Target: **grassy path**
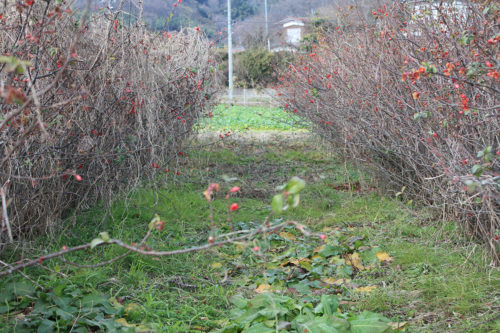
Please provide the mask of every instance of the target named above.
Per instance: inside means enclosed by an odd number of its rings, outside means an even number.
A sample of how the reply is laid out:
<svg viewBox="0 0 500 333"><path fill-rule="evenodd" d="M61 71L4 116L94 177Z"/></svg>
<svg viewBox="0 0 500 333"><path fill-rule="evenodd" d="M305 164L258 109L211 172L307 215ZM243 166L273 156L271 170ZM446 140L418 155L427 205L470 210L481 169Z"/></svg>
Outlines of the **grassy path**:
<svg viewBox="0 0 500 333"><path fill-rule="evenodd" d="M155 212L166 221L165 230L154 235L148 244L151 248L164 250L205 243L209 230L209 207L202 194L209 183L217 182L226 187L238 185L242 191L232 200L241 207L232 214L232 221L227 223L227 204L223 197L214 201L214 221L220 230L252 228L270 213L270 203L276 187L296 175L306 181L299 206L280 217L303 223L314 232L326 234L326 240L302 237L293 229L255 240L247 246L230 246L205 252L166 258L145 257L133 255L115 263L99 268L62 268L65 278L43 270L32 271L38 282L48 288L77 289L85 293L103 293L124 306L126 323L136 325L143 323L162 332L197 332L214 330L230 324L231 297L237 295L252 299L263 288L293 298L296 302L317 304L324 294L339 294L341 312L356 314L366 310L382 314L394 322L407 323L406 332L492 332L500 329L500 321L491 320L500 310L500 276L498 270L486 269L481 248L463 240L453 223L438 223L430 211L411 207L399 200L382 195L372 179L320 145L313 138L301 137L297 138L269 136L267 141L225 139L214 145L205 146L202 142L193 142L180 161L169 170L158 175L158 186L130 193L128 200L116 201L109 217L97 208L80 215L75 226L64 230L56 247L90 241L99 231L106 230L114 237L137 243ZM112 258L122 253L119 249L109 247L96 250L98 256L81 253L67 259L80 263L94 257L89 263ZM326 244L348 244L350 253L340 252L320 255ZM9 326L28 317L3 312L1 323ZM374 253L386 253L391 261L376 260ZM346 260L358 254L362 258L357 264ZM50 262L48 266L57 272L61 263ZM1 284L13 282L5 279Z"/></svg>

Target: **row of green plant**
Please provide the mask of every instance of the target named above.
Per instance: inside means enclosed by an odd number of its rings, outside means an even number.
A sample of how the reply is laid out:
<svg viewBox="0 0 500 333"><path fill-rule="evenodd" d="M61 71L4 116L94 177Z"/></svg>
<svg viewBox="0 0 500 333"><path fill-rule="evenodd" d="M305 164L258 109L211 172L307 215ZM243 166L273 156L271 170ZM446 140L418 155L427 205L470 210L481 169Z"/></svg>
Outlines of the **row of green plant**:
<svg viewBox="0 0 500 333"><path fill-rule="evenodd" d="M255 106L248 106L219 104L215 107L208 117L203 118L197 126L201 131L220 132L226 133L231 132L258 131L305 131L310 128L309 124L298 116L287 114L282 108L266 106L261 107Z"/></svg>

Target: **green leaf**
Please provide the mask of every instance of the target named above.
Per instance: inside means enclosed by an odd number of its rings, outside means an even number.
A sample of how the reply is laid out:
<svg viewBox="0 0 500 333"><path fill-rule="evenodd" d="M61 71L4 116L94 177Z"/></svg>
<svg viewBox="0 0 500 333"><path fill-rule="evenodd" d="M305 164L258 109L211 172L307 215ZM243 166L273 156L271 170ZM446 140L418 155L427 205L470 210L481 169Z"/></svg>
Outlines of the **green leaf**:
<svg viewBox="0 0 500 333"><path fill-rule="evenodd" d="M414 116L414 120L418 120L422 118L428 118L428 113L426 112L421 112L419 113L415 113Z"/></svg>
<svg viewBox="0 0 500 333"><path fill-rule="evenodd" d="M83 297L81 301L81 307L84 308L94 308L94 307L102 305L106 307L110 307L111 309L111 305L108 300L108 299L100 295L95 294L91 294Z"/></svg>
<svg viewBox="0 0 500 333"><path fill-rule="evenodd" d="M71 312L67 310L64 310L60 308L55 308L54 313L60 318L67 321L72 320L74 317L72 313L77 313L77 309L72 307L68 308L76 312Z"/></svg>
<svg viewBox="0 0 500 333"><path fill-rule="evenodd" d="M318 254L323 257L326 258L340 254L344 253L346 249L340 246L333 246L329 244L326 244L324 247Z"/></svg>
<svg viewBox="0 0 500 333"><path fill-rule="evenodd" d="M331 315L337 313L337 310L339 306L339 301L337 296L335 295L327 295L323 294L321 297L321 301L320 302L315 308L313 312L317 314L324 314Z"/></svg>
<svg viewBox="0 0 500 333"><path fill-rule="evenodd" d="M390 332L393 330L389 324L390 320L386 318L379 314L366 311L355 317L348 319L351 325L351 333L381 333Z"/></svg>
<svg viewBox="0 0 500 333"><path fill-rule="evenodd" d="M91 249L92 249L99 245L103 243L104 243L106 242L102 239L100 238L96 238L92 240L90 244L91 244Z"/></svg>
<svg viewBox="0 0 500 333"><path fill-rule="evenodd" d="M46 319L44 319L38 327L37 332L38 333L49 333L54 332L56 327L56 323L53 321Z"/></svg>
<svg viewBox="0 0 500 333"><path fill-rule="evenodd" d="M161 217L157 214L155 214L153 219L150 222L148 226L149 230L152 230L156 225L156 223L161 221Z"/></svg>
<svg viewBox="0 0 500 333"><path fill-rule="evenodd" d="M18 297L25 296L29 296L33 295L36 291L35 287L31 284L23 281L19 282L15 282L8 284L4 286L2 292L0 292L0 303L4 304Z"/></svg>
<svg viewBox="0 0 500 333"><path fill-rule="evenodd" d="M243 330L242 333L274 333L277 331L274 329L272 329L268 327L263 323L259 323L254 325L253 325L247 329Z"/></svg>
<svg viewBox="0 0 500 333"><path fill-rule="evenodd" d="M107 232L100 232L99 235L101 239L105 242L109 242L110 238L109 233Z"/></svg>
<svg viewBox="0 0 500 333"><path fill-rule="evenodd" d="M231 303L232 303L238 308L242 309L246 307L248 303L248 300L242 296L236 295L237 296L232 296L230 299Z"/></svg>
<svg viewBox="0 0 500 333"><path fill-rule="evenodd" d="M274 214L278 215L282 213L283 209L283 195L281 194L277 194L279 195L275 195L272 200L271 206L274 213Z"/></svg>
<svg viewBox="0 0 500 333"><path fill-rule="evenodd" d="M480 177L483 171L483 166L478 164L477 164L473 166L471 170L472 174L473 174L478 177Z"/></svg>
<svg viewBox="0 0 500 333"><path fill-rule="evenodd" d="M330 315L325 315L321 317L315 317L311 320L297 324L297 328L298 332L319 333L348 333L349 324L346 320Z"/></svg>
<svg viewBox="0 0 500 333"><path fill-rule="evenodd" d="M306 184L305 181L297 177L293 177L288 183L285 189L286 190L290 193L292 194L296 194L300 192L303 188L304 189Z"/></svg>

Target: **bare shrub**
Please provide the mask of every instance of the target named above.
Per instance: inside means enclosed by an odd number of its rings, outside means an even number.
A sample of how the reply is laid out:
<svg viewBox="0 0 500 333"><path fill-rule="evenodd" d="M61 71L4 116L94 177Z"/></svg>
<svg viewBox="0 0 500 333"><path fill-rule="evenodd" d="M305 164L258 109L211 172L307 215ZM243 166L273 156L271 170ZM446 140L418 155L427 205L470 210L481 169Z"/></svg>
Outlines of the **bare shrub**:
<svg viewBox="0 0 500 333"><path fill-rule="evenodd" d="M106 11L89 15L89 11L73 14L64 3L50 1L8 1L0 3L0 47L2 51L0 101L0 185L6 198L4 207L10 202L2 223L3 230L8 216L15 236L32 232L46 231L57 223L61 215L95 203L99 200L106 201L119 192L137 185L140 180L162 171L162 166L177 155L182 141L191 134L193 125L201 114L211 105L211 96L217 89L216 73L212 67L214 60L209 43L200 32L194 29L170 34L166 32L159 34L148 32L141 27L130 27L122 24L120 6L116 13Z"/></svg>
<svg viewBox="0 0 500 333"><path fill-rule="evenodd" d="M316 131L361 161L368 161L377 166L380 174L398 191L405 187L404 194L447 212L451 218L464 223L469 233L487 244L494 260L498 264L500 227L500 188L499 57L500 31L498 24L498 4L494 2L463 1L459 4L447 1L423 1L418 4L393 3L373 10L373 20L367 21L353 9L345 13L339 21L346 23L319 32L319 41L308 55L301 54L282 76L279 88L284 106L313 121Z"/></svg>

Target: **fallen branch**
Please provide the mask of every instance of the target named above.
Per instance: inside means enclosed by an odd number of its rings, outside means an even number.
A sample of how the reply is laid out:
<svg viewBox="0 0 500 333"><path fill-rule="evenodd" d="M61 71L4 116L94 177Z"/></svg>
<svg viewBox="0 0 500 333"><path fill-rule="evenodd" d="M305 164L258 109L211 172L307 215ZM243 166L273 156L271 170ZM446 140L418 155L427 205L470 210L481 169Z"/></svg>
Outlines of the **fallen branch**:
<svg viewBox="0 0 500 333"><path fill-rule="evenodd" d="M148 231L142 242L138 245L131 245L117 239L110 239L94 246L101 246L116 245L128 250L128 252L108 261L95 265L88 265L89 268L99 267L113 262L124 257L132 252L149 256L169 256L193 252L197 252L215 247L248 239L250 239L256 235L275 231L289 225L293 225L305 236L314 235L306 230L305 226L293 221L287 221L274 226L269 226L267 219L258 229L250 230L244 235L233 238L229 238L216 242L209 238L209 242L204 245L168 251L155 251L146 249L142 246L144 241L149 237L151 230ZM14 266L7 264L8 269L0 272L0 277L9 275L22 269L41 264L44 261L60 257L70 253L87 249L93 248L92 244L88 243L74 247L68 248L39 257ZM70 264L77 266L83 266L78 264L64 261ZM228 235L221 235L217 238L224 238ZM317 235L318 239L322 236Z"/></svg>

